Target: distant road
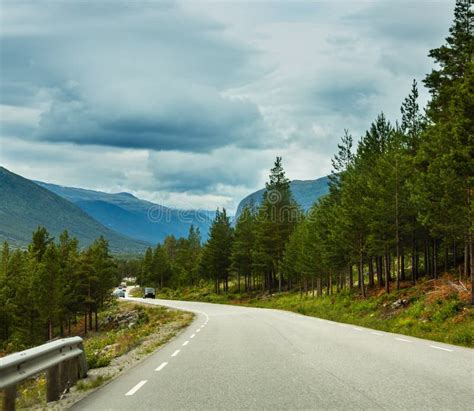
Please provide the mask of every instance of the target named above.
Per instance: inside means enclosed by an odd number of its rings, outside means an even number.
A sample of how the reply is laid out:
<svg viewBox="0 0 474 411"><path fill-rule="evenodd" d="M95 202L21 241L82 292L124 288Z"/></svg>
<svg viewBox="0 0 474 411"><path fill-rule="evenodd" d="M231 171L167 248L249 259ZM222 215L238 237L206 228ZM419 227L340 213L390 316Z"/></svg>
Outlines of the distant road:
<svg viewBox="0 0 474 411"><path fill-rule="evenodd" d="M159 300L145 300L146 302L195 312L199 315L192 325L177 338L148 358L76 405L73 410L145 410L168 409L319 409L362 410L373 409L408 410L422 409L445 410L473 410L474 399L474 350L470 349L313 318L282 311L203 303Z"/></svg>

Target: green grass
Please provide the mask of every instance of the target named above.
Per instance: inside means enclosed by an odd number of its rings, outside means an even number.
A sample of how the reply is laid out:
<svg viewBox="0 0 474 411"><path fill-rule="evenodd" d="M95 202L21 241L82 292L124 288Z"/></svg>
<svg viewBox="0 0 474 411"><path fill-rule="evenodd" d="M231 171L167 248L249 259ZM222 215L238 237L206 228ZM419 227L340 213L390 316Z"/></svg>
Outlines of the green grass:
<svg viewBox="0 0 474 411"><path fill-rule="evenodd" d="M387 294L381 289L370 290L368 299L362 299L356 289L319 297L303 296L295 292L287 292L270 296L256 293L248 294L241 293L215 294L210 287L190 288L179 290L164 289L158 298L181 299L287 310L302 314L355 325L458 345L474 347L474 307L469 305L469 292L458 292L452 285L453 280L448 276L438 280L421 282L414 287L406 283L404 289ZM407 300L406 305L399 308L392 308L392 303L399 299Z"/></svg>

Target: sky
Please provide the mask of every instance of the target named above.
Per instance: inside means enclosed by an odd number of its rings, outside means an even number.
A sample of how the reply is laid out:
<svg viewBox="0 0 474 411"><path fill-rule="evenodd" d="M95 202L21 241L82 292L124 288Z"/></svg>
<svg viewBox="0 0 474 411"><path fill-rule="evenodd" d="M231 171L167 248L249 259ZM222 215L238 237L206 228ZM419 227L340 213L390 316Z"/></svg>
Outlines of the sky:
<svg viewBox="0 0 474 411"><path fill-rule="evenodd" d="M276 156L281 156L289 179L315 179L331 172L331 158L346 127L357 141L382 110L393 122L399 118L399 106L408 93L414 78L420 83L420 103L424 106L428 97L420 82L434 66L427 51L443 44L452 20L453 0L386 1L208 1L34 0L0 1L0 165L25 177L58 184L114 192L126 191L169 207L211 209L222 206L233 212L242 198L263 186Z"/></svg>

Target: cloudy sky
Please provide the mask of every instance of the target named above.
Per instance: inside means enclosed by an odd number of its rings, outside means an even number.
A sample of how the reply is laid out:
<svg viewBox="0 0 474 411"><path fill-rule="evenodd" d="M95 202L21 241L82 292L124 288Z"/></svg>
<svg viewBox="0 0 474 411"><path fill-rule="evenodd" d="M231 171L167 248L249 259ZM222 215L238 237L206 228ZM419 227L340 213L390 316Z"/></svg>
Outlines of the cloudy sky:
<svg viewBox="0 0 474 411"><path fill-rule="evenodd" d="M399 105L409 90L413 77L420 82L433 65L426 51L443 43L451 21L454 1L385 1L197 1L125 1L113 0L41 1L0 1L1 61L0 164L23 176L49 182L113 192L124 191L171 207L212 209L224 206L233 211L242 197L263 186L275 156L281 155L290 179L314 179L330 172L330 160L345 127L358 139L381 110L394 120L399 116ZM422 103L426 101L426 92L421 92Z"/></svg>

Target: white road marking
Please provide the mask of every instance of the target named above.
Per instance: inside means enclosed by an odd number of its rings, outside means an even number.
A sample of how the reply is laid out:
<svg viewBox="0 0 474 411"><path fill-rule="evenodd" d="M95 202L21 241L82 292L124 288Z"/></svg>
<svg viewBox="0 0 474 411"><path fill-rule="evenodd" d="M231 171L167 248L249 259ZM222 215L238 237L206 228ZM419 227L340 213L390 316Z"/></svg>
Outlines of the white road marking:
<svg viewBox="0 0 474 411"><path fill-rule="evenodd" d="M160 371L169 363L167 362L163 362L162 364L155 369L155 371Z"/></svg>
<svg viewBox="0 0 474 411"><path fill-rule="evenodd" d="M196 330L196 332L200 332L202 330L200 328Z"/></svg>
<svg viewBox="0 0 474 411"><path fill-rule="evenodd" d="M193 334L189 337L192 338L196 337L195 336L195 334Z"/></svg>
<svg viewBox="0 0 474 411"><path fill-rule="evenodd" d="M172 357L174 357L178 355L180 351L179 349L175 351L171 356Z"/></svg>
<svg viewBox="0 0 474 411"><path fill-rule="evenodd" d="M142 380L126 393L125 395L128 396L134 395L141 387L147 383L147 380Z"/></svg>
<svg viewBox="0 0 474 411"><path fill-rule="evenodd" d="M383 334L378 332L371 332L371 334L381 336L383 336Z"/></svg>
<svg viewBox="0 0 474 411"><path fill-rule="evenodd" d="M189 342L189 340L185 341L182 345L182 346L186 346Z"/></svg>
<svg viewBox="0 0 474 411"><path fill-rule="evenodd" d="M399 341L410 343L412 343L412 341L405 339L396 337L395 339Z"/></svg>
<svg viewBox="0 0 474 411"><path fill-rule="evenodd" d="M338 323L337 324L342 327L347 327L347 325L346 324Z"/></svg>
<svg viewBox="0 0 474 411"><path fill-rule="evenodd" d="M429 346L432 348L437 349L445 351L451 352L454 350L446 348L432 345Z"/></svg>
<svg viewBox="0 0 474 411"><path fill-rule="evenodd" d="M359 331L363 331L363 329L355 327L353 327L354 330Z"/></svg>

